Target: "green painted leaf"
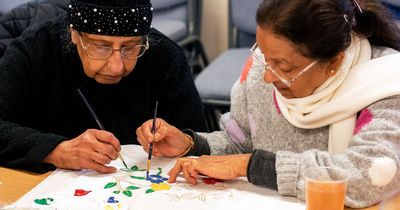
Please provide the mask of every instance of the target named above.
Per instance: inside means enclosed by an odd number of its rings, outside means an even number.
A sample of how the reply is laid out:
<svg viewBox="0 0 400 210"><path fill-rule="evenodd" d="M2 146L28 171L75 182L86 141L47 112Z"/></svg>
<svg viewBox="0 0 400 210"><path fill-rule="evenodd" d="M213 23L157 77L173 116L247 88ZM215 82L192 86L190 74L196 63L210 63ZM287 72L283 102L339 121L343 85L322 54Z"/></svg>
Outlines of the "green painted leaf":
<svg viewBox="0 0 400 210"><path fill-rule="evenodd" d="M124 190L126 191L123 191L123 194L129 197L132 197L132 192L128 190Z"/></svg>
<svg viewBox="0 0 400 210"><path fill-rule="evenodd" d="M41 199L36 199L33 201L37 204L42 205L51 205L51 203L55 200L52 198L43 198Z"/></svg>
<svg viewBox="0 0 400 210"><path fill-rule="evenodd" d="M119 169L125 172L132 172L132 170L130 169L125 168L121 168Z"/></svg>
<svg viewBox="0 0 400 210"><path fill-rule="evenodd" d="M36 199L33 201L37 204L42 205L50 205L47 203L47 199L45 198L41 198L43 199Z"/></svg>
<svg viewBox="0 0 400 210"><path fill-rule="evenodd" d="M151 193L156 192L152 189L148 189L148 191L147 189L145 193L148 194L146 193Z"/></svg>
<svg viewBox="0 0 400 210"><path fill-rule="evenodd" d="M125 189L130 190L135 190L140 189L140 187L134 186L129 186Z"/></svg>
<svg viewBox="0 0 400 210"><path fill-rule="evenodd" d="M119 194L120 192L118 189L117 191L113 191L114 194Z"/></svg>
<svg viewBox="0 0 400 210"><path fill-rule="evenodd" d="M147 178L143 176L142 176L131 176L132 179L136 179L143 180Z"/></svg>
<svg viewBox="0 0 400 210"><path fill-rule="evenodd" d="M133 172L134 171L139 170L137 169L139 168L135 165L130 168Z"/></svg>
<svg viewBox="0 0 400 210"><path fill-rule="evenodd" d="M116 186L117 183L115 182L111 182L107 183L104 187L104 189L112 188L112 187Z"/></svg>

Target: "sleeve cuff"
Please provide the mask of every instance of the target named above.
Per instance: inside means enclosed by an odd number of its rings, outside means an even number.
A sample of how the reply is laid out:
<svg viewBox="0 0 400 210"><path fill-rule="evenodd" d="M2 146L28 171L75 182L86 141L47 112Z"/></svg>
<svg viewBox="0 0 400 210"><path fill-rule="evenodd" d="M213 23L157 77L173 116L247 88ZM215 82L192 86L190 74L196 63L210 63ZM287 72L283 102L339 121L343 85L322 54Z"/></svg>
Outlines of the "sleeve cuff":
<svg viewBox="0 0 400 210"><path fill-rule="evenodd" d="M275 167L276 157L274 153L262 150L254 150L250 158L247 170L247 177L249 182L255 185L257 185L271 189L278 190L277 183L277 175Z"/></svg>
<svg viewBox="0 0 400 210"><path fill-rule="evenodd" d="M51 134L49 135L41 137L45 140L46 144L41 143L37 144L33 147L31 152L27 155L29 157L28 166L28 168L30 164L31 168L29 170L40 173L43 173L54 170L57 168L53 165L48 163L43 162L44 158L59 144L66 139L65 137Z"/></svg>
<svg viewBox="0 0 400 210"><path fill-rule="evenodd" d="M210 155L210 149L209 145L207 141L204 137L202 137L195 132L189 129L183 129L182 132L189 135L193 138L194 143L194 147L184 156L197 156L206 155Z"/></svg>

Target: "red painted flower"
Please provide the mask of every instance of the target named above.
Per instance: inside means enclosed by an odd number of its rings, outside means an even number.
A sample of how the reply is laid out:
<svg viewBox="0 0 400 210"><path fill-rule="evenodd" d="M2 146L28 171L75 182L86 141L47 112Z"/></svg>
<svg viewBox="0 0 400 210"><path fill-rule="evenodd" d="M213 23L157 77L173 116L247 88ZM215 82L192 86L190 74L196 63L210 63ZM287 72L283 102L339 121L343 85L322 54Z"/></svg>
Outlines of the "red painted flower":
<svg viewBox="0 0 400 210"><path fill-rule="evenodd" d="M213 185L218 182L222 182L224 181L219 179L213 178L203 178L203 182L206 184L211 185Z"/></svg>
<svg viewBox="0 0 400 210"><path fill-rule="evenodd" d="M92 191L88 191L81 189L76 189L75 192L74 196L82 196L86 195Z"/></svg>

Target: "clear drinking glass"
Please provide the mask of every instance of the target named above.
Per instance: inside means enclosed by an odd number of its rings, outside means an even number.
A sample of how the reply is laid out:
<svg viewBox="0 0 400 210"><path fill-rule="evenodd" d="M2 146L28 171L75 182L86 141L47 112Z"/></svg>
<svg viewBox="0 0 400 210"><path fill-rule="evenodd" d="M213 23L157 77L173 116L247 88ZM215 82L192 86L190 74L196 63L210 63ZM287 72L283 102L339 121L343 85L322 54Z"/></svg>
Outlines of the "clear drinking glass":
<svg viewBox="0 0 400 210"><path fill-rule="evenodd" d="M317 167L313 167L306 169L303 174L305 181L306 200L307 210L344 210L344 203L347 186L347 182L349 178L349 174L343 169L338 167L327 167L319 166Z"/></svg>

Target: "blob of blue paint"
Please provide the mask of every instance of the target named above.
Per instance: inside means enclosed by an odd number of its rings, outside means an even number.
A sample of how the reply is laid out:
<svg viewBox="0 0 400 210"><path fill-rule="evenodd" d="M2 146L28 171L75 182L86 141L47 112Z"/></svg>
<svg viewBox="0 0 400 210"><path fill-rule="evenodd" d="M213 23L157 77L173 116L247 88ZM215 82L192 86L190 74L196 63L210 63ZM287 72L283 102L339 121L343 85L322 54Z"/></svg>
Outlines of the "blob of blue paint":
<svg viewBox="0 0 400 210"><path fill-rule="evenodd" d="M119 201L114 199L116 198L113 196L112 196L108 198L107 203L119 203Z"/></svg>
<svg viewBox="0 0 400 210"><path fill-rule="evenodd" d="M151 175L149 176L148 177L147 175L146 180L152 182L150 183L154 183L158 184L163 182L169 179L164 177L163 177L159 175Z"/></svg>

